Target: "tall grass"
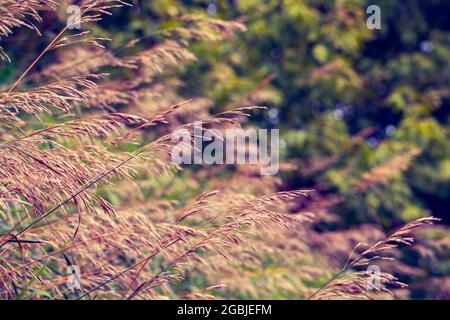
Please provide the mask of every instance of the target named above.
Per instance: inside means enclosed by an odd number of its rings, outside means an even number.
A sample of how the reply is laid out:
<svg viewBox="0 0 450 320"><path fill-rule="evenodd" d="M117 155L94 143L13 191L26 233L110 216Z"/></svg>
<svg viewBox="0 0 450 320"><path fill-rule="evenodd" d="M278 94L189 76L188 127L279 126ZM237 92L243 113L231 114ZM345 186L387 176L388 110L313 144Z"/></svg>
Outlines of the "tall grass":
<svg viewBox="0 0 450 320"><path fill-rule="evenodd" d="M36 57L26 59L32 61L0 95L1 136L0 141L0 296L6 299L95 299L215 298L225 296L234 290L259 295L259 287L243 280L261 270L259 263L264 259L280 256L278 263L286 268L279 283L282 289L307 298L364 298L373 296L365 284L365 274L361 269L382 252L390 251L400 244L411 245L412 239L407 235L415 228L433 222L433 218L425 218L407 225L386 239L378 241L355 257L358 246L342 270L318 288L301 286L304 276L315 277L321 273L319 264L308 271L297 262L312 255L300 247L308 242L309 226L315 214L326 208L326 202L310 190L275 192L277 177L259 177L249 168L237 168L232 177L224 181L214 177L214 169L202 170L192 180L176 173L183 169L169 161L174 144L169 137L178 128L192 130L194 120L202 120L206 130L242 125L250 112L261 112L258 106L240 106L216 115L209 115L210 101L203 98L181 97L177 90L181 83L175 72L180 65L196 60L188 48L190 43L198 41L223 41L246 29L241 23L193 16L180 16L178 27L159 32L156 43L145 38L136 39L115 50L106 49L103 38L93 36L84 28L127 4L122 1L86 0L81 2L81 20L84 31L74 32L63 20L59 31ZM13 37L16 28L30 28L38 32L37 23L42 22L41 11L54 18L57 3L50 0L0 0L0 37ZM194 188L202 178L222 191L203 191L194 197L186 191L177 193L178 199L163 194L172 192L177 179ZM354 187L357 193L374 183L381 183L393 173L380 169L369 173ZM73 265L81 266L79 278L81 289L73 291L65 284L73 275L66 270ZM382 273L380 292L392 285L402 285L390 274ZM406 166L415 153L389 164L389 168ZM8 48L2 47L0 54L5 63L14 63L15 57L8 57ZM304 203L311 210L295 211L294 207ZM198 274L204 286L192 285ZM246 262L243 270L235 261Z"/></svg>

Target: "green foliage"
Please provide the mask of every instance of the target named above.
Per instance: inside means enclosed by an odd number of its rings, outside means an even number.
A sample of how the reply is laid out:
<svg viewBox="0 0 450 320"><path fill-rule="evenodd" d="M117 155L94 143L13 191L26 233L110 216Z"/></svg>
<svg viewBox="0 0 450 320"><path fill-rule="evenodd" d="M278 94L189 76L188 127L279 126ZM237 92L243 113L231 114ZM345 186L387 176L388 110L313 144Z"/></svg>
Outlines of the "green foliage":
<svg viewBox="0 0 450 320"><path fill-rule="evenodd" d="M448 1L375 1L352 0L332 1L282 0L283 1L215 1L218 10L214 17L227 18L243 17L248 29L234 41L214 46L199 43L195 48L199 61L183 73L187 86L184 92L203 92L217 103L219 109L226 109L236 101L235 96L242 96L258 87L268 76L273 78L264 88L272 93L262 103L278 110L276 118L259 118L260 125L281 128L283 159L300 162L300 169L285 176L286 183L292 187L320 185L321 192L337 194L343 197L343 203L333 208L345 225L372 222L380 223L387 229L430 213L443 219L448 223L448 200L450 196L450 130L449 121L450 99L449 83L450 65L450 28L446 14L450 9ZM414 148L420 148L421 154L410 163L408 170L391 179L383 186L375 186L357 195L350 184L358 180L367 171L388 161L394 157ZM380 5L382 15L382 30L369 30L366 26L366 7L372 4ZM205 12L209 1L177 1L175 6L178 13ZM321 159L337 159L311 176L302 174L302 170ZM175 2L171 1L167 8L145 5L142 10L166 17ZM372 129L372 133L351 147L347 146L365 129Z"/></svg>

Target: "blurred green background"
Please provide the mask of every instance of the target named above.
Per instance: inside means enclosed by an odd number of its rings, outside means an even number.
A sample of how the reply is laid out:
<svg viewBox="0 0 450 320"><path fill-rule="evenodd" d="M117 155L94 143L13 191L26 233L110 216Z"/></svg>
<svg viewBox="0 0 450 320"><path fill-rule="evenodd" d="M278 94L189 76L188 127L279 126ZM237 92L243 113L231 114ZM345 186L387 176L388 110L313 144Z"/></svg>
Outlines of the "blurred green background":
<svg viewBox="0 0 450 320"><path fill-rule="evenodd" d="M139 1L135 0L133 9L122 11L101 23L104 30L99 32L114 34L114 46L118 46L133 38L152 35L160 31L177 26L177 17L189 13L201 14L223 19L241 19L249 29L224 43L197 43L193 49L199 61L180 71L186 86L182 89L187 96L205 96L215 101L217 110L229 108L240 98L261 88L259 99L271 110L253 121L264 127L280 128L283 140L283 159L298 159L299 170L285 177L285 188L310 187L320 185L320 191L338 193L346 198L345 207L337 208L345 224L373 221L388 227L423 216L429 212L448 221L450 182L450 141L449 137L450 81L450 3L446 1L367 1L353 0L331 1L272 0L218 1ZM358 178L361 173L413 148L423 150L405 174L381 189L354 196L350 188L352 180ZM367 7L374 4L381 8L381 30L369 30L366 25ZM362 138L363 142L351 147L354 138ZM331 160L319 168L312 165L327 160Z"/></svg>
<svg viewBox="0 0 450 320"><path fill-rule="evenodd" d="M114 46L136 37L149 36L159 31L176 26L178 15L189 13L202 14L224 19L241 19L249 29L232 40L215 44L195 44L194 49L199 61L180 71L186 84L183 89L186 95L207 96L216 102L216 109L225 109L233 104L237 97L243 97L256 88L264 87L264 96L260 97L270 109L263 118L257 119L261 126L280 128L284 142L283 155L285 159L299 159L304 170L313 162L337 156L338 160L324 169L294 174L286 178L286 187L306 187L320 184L323 190L338 192L348 198L347 207L342 209L343 216L355 222L373 220L387 226L420 217L427 210L442 218L447 219L450 185L450 141L449 137L450 81L450 3L446 1L319 1L284 0L260 1L134 1L134 7L103 22L102 26L114 35ZM389 187L354 199L348 187L350 180L363 171L414 147L421 148L422 152L403 178L392 182ZM366 8L373 3L381 7L381 30L369 30L366 26ZM347 147L354 137L364 130L364 142L353 148ZM350 169L343 174L343 168Z"/></svg>
<svg viewBox="0 0 450 320"><path fill-rule="evenodd" d="M281 128L283 161L295 163L297 170L282 173L283 189L314 188L323 196L332 195L342 197L343 201L330 209L339 219L317 226L321 230L341 230L364 223L376 223L389 230L405 222L428 215L433 215L442 219L445 226L450 222L450 86L450 2L445 0L388 0L384 1L340 0L333 1L321 0L239 0L195 1L158 0L154 1L134 1L134 7L127 13L104 22L103 27L115 35L120 34L117 45L135 37L150 36L159 30L176 27L178 15L193 13L223 19L241 19L249 30L224 43L198 43L193 47L199 61L180 71L185 84L183 94L206 96L214 101L216 111L232 107L251 93L256 101L269 107L269 111L253 120L264 128ZM354 186L363 173L413 149L420 151L403 173L390 178L388 183L355 193ZM425 270L424 279L447 279L450 272L450 253L448 246L432 250L438 259L409 256L407 264ZM426 282L413 290L412 298L449 297L446 281L441 282L441 287ZM366 25L368 6L376 4L381 8L381 30L369 30ZM448 239L448 229L444 228L442 234L429 236Z"/></svg>

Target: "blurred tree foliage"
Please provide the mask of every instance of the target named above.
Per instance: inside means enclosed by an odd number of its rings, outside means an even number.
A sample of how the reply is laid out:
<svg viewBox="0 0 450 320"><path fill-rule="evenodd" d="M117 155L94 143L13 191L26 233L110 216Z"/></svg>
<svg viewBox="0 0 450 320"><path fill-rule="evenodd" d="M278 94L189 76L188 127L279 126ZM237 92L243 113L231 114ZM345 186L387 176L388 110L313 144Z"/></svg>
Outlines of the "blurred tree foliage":
<svg viewBox="0 0 450 320"><path fill-rule="evenodd" d="M428 211L446 219L450 191L449 86L450 64L450 21L446 15L450 10L450 2L436 0L426 1L410 0L406 1L320 0L311 1L289 0L247 0L243 1L223 0L173 0L135 1L135 6L131 11L106 22L109 32L119 33L122 37L116 45L134 37L156 37L159 31L177 27L176 16L192 13L227 19L242 19L249 29L233 41L215 45L198 43L195 48L199 61L186 70L182 70L186 85L183 90L189 95L199 94L211 98L222 109L232 106L238 99L263 86L265 91L259 96L270 109L266 116L258 120L262 126L281 128L283 140L283 157L298 160L299 171L285 175L285 188L319 186L322 193L337 193L345 198L344 204L335 209L343 218L341 223L345 225L370 221L381 223L387 228L424 215ZM413 162L407 172L392 179L387 187L375 187L361 194L355 194L351 186L364 172L414 148L420 148L422 152ZM366 8L373 3L381 7L382 30L369 30L366 25ZM362 143L352 143L362 137Z"/></svg>
<svg viewBox="0 0 450 320"><path fill-rule="evenodd" d="M176 16L191 13L226 19L243 19L248 29L233 41L215 45L198 43L194 48L199 60L181 73L185 81L184 94L207 96L216 102L216 109L228 109L252 92L259 91L259 100L271 109L257 120L261 126L281 128L283 159L298 165L295 172L283 173L284 189L312 187L324 195L339 195L343 200L331 210L341 218L322 229L338 229L374 221L389 230L403 222L430 214L440 217L449 223L450 174L450 129L449 122L450 100L450 21L448 17L450 2L442 0L371 1L357 0L242 0L158 0L154 1L135 1L136 6L128 18L129 25L122 34L125 39L137 36L152 36L159 31L176 27ZM391 160L411 150L420 150L404 172L393 175L385 185L375 185L356 194L353 186L365 173L378 166L389 165ZM430 276L447 276L450 272L447 262L433 266L427 260L413 259L409 263L427 270ZM366 8L373 3L381 8L381 30L368 30ZM431 297L425 292L415 290L416 297ZM440 254L444 262L449 260L448 251Z"/></svg>

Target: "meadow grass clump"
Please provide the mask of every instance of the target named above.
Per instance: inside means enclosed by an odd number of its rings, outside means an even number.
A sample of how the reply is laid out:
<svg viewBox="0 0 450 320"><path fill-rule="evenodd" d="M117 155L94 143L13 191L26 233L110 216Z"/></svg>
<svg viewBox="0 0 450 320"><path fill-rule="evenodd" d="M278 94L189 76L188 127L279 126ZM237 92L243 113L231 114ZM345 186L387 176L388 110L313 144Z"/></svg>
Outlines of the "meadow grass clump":
<svg viewBox="0 0 450 320"><path fill-rule="evenodd" d="M0 296L4 299L127 299L190 298L265 297L273 290L284 291L291 297L329 298L338 297L368 297L363 272L355 269L367 266L372 256L393 249L399 244L411 244L412 240L408 235L415 228L433 222L433 218L425 218L407 225L349 260L340 272L319 289L304 284L323 275L322 267L331 272L324 259L317 265L304 262L321 255L308 246L316 211L327 209L312 190L277 191L278 177L260 177L256 171L242 166L236 168L224 179L216 177L218 168L202 168L188 177L179 172L184 169L169 160L174 147L170 134L179 129L192 130L194 120L203 120L204 130L221 129L243 125L250 112L260 112L261 108L248 103L214 115L208 113L212 102L205 98L182 97L177 90L182 84L175 71L180 65L193 62L196 58L189 50L189 44L198 41L222 41L246 29L240 22L209 19L199 16L179 16L179 26L161 32L156 39L139 38L113 50L106 48L106 39L92 35L83 27L100 21L103 17L128 4L122 1L86 0L80 4L82 31L73 30L65 21L59 21L60 29L36 57L26 58L32 62L10 83L1 85L6 88L0 95ZM38 23L42 21L41 11L55 20L58 3L48 0L0 0L0 36L14 38L15 29L23 27L38 31ZM389 173L381 169L368 173L356 187L358 193L372 183L380 183ZM259 290L249 278L278 279L276 288L263 284ZM400 284L396 278L383 272L381 291L388 291L387 286ZM2 47L0 53L3 63L14 63L16 57L8 57L8 47ZM398 166L404 167L413 155L404 161L398 160ZM75 266L80 269L75 280L71 271ZM294 210L301 204L312 210ZM343 280L344 273L353 275Z"/></svg>

